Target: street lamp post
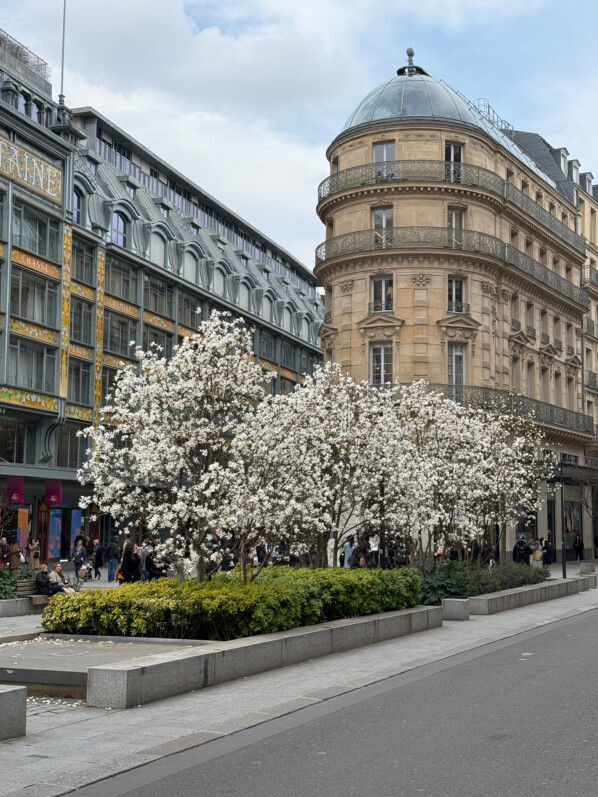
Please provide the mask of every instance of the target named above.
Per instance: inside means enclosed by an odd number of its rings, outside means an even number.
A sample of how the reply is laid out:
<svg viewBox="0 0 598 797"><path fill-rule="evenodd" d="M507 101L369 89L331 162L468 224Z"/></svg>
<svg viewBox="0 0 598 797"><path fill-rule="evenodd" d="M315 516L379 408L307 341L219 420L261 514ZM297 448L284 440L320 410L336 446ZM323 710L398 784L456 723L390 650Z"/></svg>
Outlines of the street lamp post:
<svg viewBox="0 0 598 797"><path fill-rule="evenodd" d="M563 462L561 458L560 465L561 498L561 543L562 569L563 579L567 579L566 554L565 521L564 491Z"/></svg>

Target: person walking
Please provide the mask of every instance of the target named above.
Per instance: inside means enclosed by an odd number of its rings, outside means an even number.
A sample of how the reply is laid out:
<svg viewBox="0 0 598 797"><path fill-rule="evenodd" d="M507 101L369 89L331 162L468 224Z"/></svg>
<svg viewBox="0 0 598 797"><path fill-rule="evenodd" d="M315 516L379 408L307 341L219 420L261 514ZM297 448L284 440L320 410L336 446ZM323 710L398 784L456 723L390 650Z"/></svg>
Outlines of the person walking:
<svg viewBox="0 0 598 797"><path fill-rule="evenodd" d="M153 552L153 548L151 544L149 539L144 539L142 547L139 552L140 566L141 577L143 581L148 581L148 569L146 565L147 557Z"/></svg>
<svg viewBox="0 0 598 797"><path fill-rule="evenodd" d="M130 583L141 580L140 563L140 558L135 545L130 539L124 545L121 567L121 572L124 577L124 583Z"/></svg>
<svg viewBox="0 0 598 797"><path fill-rule="evenodd" d="M353 554L354 546L354 537L352 536L347 539L343 546L344 560L343 565L345 569L351 569L351 558Z"/></svg>
<svg viewBox="0 0 598 797"><path fill-rule="evenodd" d="M83 541L80 539L75 547L72 556L76 577L78 581L80 577L79 574L84 564L88 554L87 550L83 544Z"/></svg>
<svg viewBox="0 0 598 797"><path fill-rule="evenodd" d="M115 579L115 575L121 556L121 548L118 542L118 536L114 535L108 549L108 582L113 582Z"/></svg>
<svg viewBox="0 0 598 797"><path fill-rule="evenodd" d="M93 545L93 556L94 574L94 578L98 580L101 579L101 574L100 569L104 564L104 554L103 550L100 545L98 539L95 539Z"/></svg>
<svg viewBox="0 0 598 797"><path fill-rule="evenodd" d="M38 570L40 566L40 546L39 541L36 539L30 541L27 546L28 552L28 565L31 570Z"/></svg>
<svg viewBox="0 0 598 797"><path fill-rule="evenodd" d="M550 566L552 563L552 544L550 540L542 538L540 538L540 542L542 546L543 556L542 562L544 566Z"/></svg>
<svg viewBox="0 0 598 797"><path fill-rule="evenodd" d="M575 538L572 546L576 556L577 563L579 564L584 558L584 544L582 539L579 533L578 533Z"/></svg>

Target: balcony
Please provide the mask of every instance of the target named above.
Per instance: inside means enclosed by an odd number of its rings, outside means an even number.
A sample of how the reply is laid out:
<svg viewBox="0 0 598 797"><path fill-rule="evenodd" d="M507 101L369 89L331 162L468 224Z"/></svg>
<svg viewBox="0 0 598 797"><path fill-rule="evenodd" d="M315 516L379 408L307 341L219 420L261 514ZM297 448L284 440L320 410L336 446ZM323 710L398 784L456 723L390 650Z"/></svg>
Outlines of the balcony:
<svg viewBox="0 0 598 797"><path fill-rule="evenodd" d="M584 330L589 336L595 337L595 324L593 320L585 316L584 321Z"/></svg>
<svg viewBox="0 0 598 797"><path fill-rule="evenodd" d="M531 326L526 326L526 331L527 337L533 340L537 339L536 338L536 330L535 328Z"/></svg>
<svg viewBox="0 0 598 797"><path fill-rule="evenodd" d="M332 311L326 311L324 314L324 323L327 324L331 323L332 319L333 316Z"/></svg>
<svg viewBox="0 0 598 797"><path fill-rule="evenodd" d="M514 393L487 387L458 386L437 384L430 384L430 389L442 393L448 398L465 405L477 407L498 412L508 412L518 416L530 418L543 426L555 427L585 435L594 436L594 424L591 416Z"/></svg>
<svg viewBox="0 0 598 797"><path fill-rule="evenodd" d="M368 314L389 312L393 312L393 300L387 300L385 301L377 301L369 303L368 308Z"/></svg>
<svg viewBox="0 0 598 797"><path fill-rule="evenodd" d="M562 341L558 339L555 338L554 341L554 348L558 351L562 351L563 347Z"/></svg>
<svg viewBox="0 0 598 797"><path fill-rule="evenodd" d="M516 320L512 319L514 320L511 320L511 329L512 333L516 333L521 331L521 325L520 321Z"/></svg>
<svg viewBox="0 0 598 797"><path fill-rule="evenodd" d="M383 230L363 230L331 238L319 245L316 250L316 266L337 257L344 257L362 253L381 250L440 249L471 252L492 257L516 268L518 272L528 275L535 282L539 282L585 308L589 308L589 300L585 291L512 246L493 236L470 230L459 230L443 227L393 227Z"/></svg>
<svg viewBox="0 0 598 797"><path fill-rule="evenodd" d="M575 353L575 348L571 345L567 345L566 352L566 358L570 358L574 357Z"/></svg>
<svg viewBox="0 0 598 797"><path fill-rule="evenodd" d="M541 335L541 346L546 346L550 345L550 339L548 333L542 332Z"/></svg>
<svg viewBox="0 0 598 797"><path fill-rule="evenodd" d="M318 201L343 191L370 185L401 182L432 182L453 183L477 187L491 192L507 200L580 252L585 253L585 242L583 238L529 197L522 191L493 172L476 166L443 161L428 161L404 160L365 164L340 171L331 175L322 182L318 189Z"/></svg>
<svg viewBox="0 0 598 797"><path fill-rule="evenodd" d="M591 389L598 390L598 378L596 373L591 371L585 371L585 386Z"/></svg>
<svg viewBox="0 0 598 797"><path fill-rule="evenodd" d="M561 453L560 457L560 461L564 464L573 465L578 465L578 456L564 453Z"/></svg>
<svg viewBox="0 0 598 797"><path fill-rule="evenodd" d="M470 306L468 303L460 302L448 301L448 313L459 314L470 314Z"/></svg>
<svg viewBox="0 0 598 797"><path fill-rule="evenodd" d="M584 283L590 283L597 287L598 287L598 271L593 266L589 265L584 267L583 272L583 277Z"/></svg>

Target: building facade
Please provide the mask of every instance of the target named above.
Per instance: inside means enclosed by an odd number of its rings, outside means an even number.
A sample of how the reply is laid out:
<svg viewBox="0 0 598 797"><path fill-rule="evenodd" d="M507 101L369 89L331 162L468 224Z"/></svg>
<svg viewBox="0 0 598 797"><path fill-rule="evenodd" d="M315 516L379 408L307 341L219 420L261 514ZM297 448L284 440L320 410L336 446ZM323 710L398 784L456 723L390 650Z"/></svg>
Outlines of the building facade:
<svg viewBox="0 0 598 797"><path fill-rule="evenodd" d="M568 159L567 149L552 149L540 135L516 131L494 113L486 100L472 103L415 65L410 55L408 65L366 97L327 150L331 175L320 184L317 211L326 228L326 240L317 248L315 274L325 287L325 320L321 334L325 358L336 360L356 379L368 379L375 384L422 379L455 400L486 406L507 406L514 412L534 417L546 433L546 445L563 463L554 476L565 480L564 500L551 484L543 486L544 501L529 535L547 536L560 548L561 513L564 509L567 548L579 531L593 557L593 516L585 482L595 477L596 361L595 327L598 293L596 262L596 202L590 173L580 174L578 161ZM513 546L514 528L503 541L505 552Z"/></svg>
<svg viewBox="0 0 598 797"><path fill-rule="evenodd" d="M99 411L119 369L135 362L133 342L146 348L156 342L168 357L181 338L192 334L213 309L229 311L253 329L254 350L263 368L277 372L271 389L286 393L322 359L318 333L324 314L313 273L272 241L91 108L70 109L53 101L46 63L2 32L0 43L0 490L3 530L18 531L21 549L34 537L39 538L43 560L67 556L80 528L105 541L110 533L110 518L92 521L78 507L81 490L75 473L84 461L86 442L77 432L98 420Z"/></svg>

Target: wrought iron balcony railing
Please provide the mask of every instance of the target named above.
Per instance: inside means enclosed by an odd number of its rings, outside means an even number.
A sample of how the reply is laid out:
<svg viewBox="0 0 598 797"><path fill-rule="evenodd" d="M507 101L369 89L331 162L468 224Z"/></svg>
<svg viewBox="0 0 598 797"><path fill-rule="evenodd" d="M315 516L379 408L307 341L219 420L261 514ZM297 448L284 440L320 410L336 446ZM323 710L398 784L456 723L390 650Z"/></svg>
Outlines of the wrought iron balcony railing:
<svg viewBox="0 0 598 797"><path fill-rule="evenodd" d="M448 312L456 314L470 314L470 306L468 303L460 302L448 301Z"/></svg>
<svg viewBox="0 0 598 797"><path fill-rule="evenodd" d="M566 354L567 357L569 358L573 357L575 353L575 348L571 345L567 345Z"/></svg>
<svg viewBox="0 0 598 797"><path fill-rule="evenodd" d="M489 191L504 198L579 251L585 254L585 242L583 238L529 197L522 191L492 171L468 164L461 164L445 161L423 160L404 160L365 164L340 171L329 176L318 187L318 201L340 192L363 186L399 182L432 182L457 183L478 187Z"/></svg>
<svg viewBox="0 0 598 797"><path fill-rule="evenodd" d="M550 339L548 333L542 332L541 335L541 344L542 346L546 346L550 344Z"/></svg>
<svg viewBox="0 0 598 797"><path fill-rule="evenodd" d="M536 338L536 330L535 328L531 326L527 326L526 329L526 333L529 338L535 340Z"/></svg>
<svg viewBox="0 0 598 797"><path fill-rule="evenodd" d="M586 333L591 336L595 337L595 324L593 320L585 316L584 321L584 328Z"/></svg>
<svg viewBox="0 0 598 797"><path fill-rule="evenodd" d="M393 300L386 300L384 301L377 301L369 303L368 307L368 311L370 314L374 313L393 312Z"/></svg>
<svg viewBox="0 0 598 797"><path fill-rule="evenodd" d="M519 271L551 288L585 308L589 307L589 299L584 290L512 246L493 236L473 230L459 230L443 227L392 227L384 230L363 230L331 238L319 245L316 250L316 265L340 256L347 256L377 250L420 249L445 249L472 252L490 256L515 267Z"/></svg>
<svg viewBox="0 0 598 797"><path fill-rule="evenodd" d="M556 338L554 340L554 348L558 351L562 351L563 347L562 341Z"/></svg>
<svg viewBox="0 0 598 797"><path fill-rule="evenodd" d="M565 453L560 453L560 461L565 464L576 465L578 464L578 457L579 456Z"/></svg>
<svg viewBox="0 0 598 797"><path fill-rule="evenodd" d="M520 321L513 319L511 321L511 331L514 333L521 331L521 325Z"/></svg>
<svg viewBox="0 0 598 797"><path fill-rule="evenodd" d="M594 422L591 416L507 391L486 387L460 386L436 384L430 384L430 389L442 393L449 398L461 404L497 411L508 412L518 416L531 418L541 425L556 427L576 432L585 435L594 436Z"/></svg>
<svg viewBox="0 0 598 797"><path fill-rule="evenodd" d="M585 371L585 383L588 388L596 390L598 389L598 378L596 373L591 371Z"/></svg>
<svg viewBox="0 0 598 797"><path fill-rule="evenodd" d="M324 314L324 323L328 324L332 321L332 317L333 317L332 311L326 311Z"/></svg>

